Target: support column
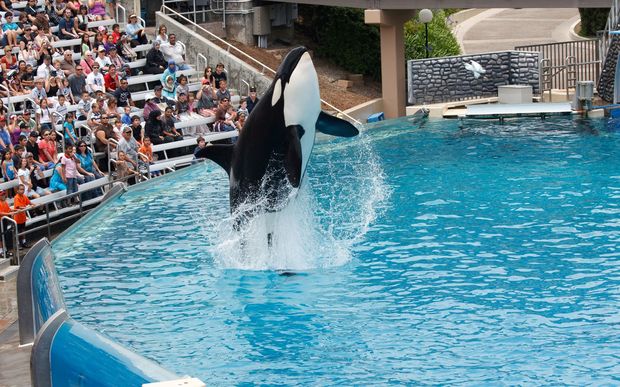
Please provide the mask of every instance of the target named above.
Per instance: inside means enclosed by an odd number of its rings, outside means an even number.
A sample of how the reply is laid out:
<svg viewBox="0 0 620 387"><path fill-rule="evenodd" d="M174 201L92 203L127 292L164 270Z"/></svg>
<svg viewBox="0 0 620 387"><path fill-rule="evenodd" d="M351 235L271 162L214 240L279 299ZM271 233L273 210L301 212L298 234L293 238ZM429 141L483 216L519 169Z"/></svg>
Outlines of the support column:
<svg viewBox="0 0 620 387"><path fill-rule="evenodd" d="M404 23L416 15L414 10L386 10L370 9L365 11L365 20L366 24L378 24L380 27L382 92L384 111L386 118L395 118L404 116L406 112L406 88L405 65L404 42Z"/></svg>

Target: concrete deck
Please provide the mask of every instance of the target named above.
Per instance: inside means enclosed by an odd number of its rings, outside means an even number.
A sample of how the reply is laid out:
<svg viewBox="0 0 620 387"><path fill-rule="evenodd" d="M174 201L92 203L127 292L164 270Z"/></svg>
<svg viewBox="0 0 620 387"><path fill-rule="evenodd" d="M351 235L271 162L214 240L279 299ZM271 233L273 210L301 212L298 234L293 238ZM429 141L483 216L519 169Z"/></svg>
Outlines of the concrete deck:
<svg viewBox="0 0 620 387"><path fill-rule="evenodd" d="M31 385L29 365L31 346L19 348L19 337L17 317L16 278L12 278L6 282L0 282L0 386L13 387L30 387Z"/></svg>

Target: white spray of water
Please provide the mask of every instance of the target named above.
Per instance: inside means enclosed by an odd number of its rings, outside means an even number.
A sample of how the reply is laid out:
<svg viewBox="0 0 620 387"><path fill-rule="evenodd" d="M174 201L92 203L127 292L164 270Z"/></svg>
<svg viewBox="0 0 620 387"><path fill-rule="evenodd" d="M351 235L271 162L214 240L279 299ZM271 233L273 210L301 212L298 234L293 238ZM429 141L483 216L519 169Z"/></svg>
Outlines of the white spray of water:
<svg viewBox="0 0 620 387"><path fill-rule="evenodd" d="M382 204L389 196L389 190L385 185L385 176L373 150L368 136L361 135L354 141L323 144L319 149L321 153L318 157L326 160L321 176L313 176L307 172L301 188L291 192L289 204L280 211L272 213L263 213L250 218L242 230L237 231L232 227L234 215L223 218L215 216L203 216L203 236L208 238L215 264L222 269L304 271L343 265L351 259L353 246L363 240L370 226L377 216ZM240 206L238 212L249 210L263 203L249 203ZM267 242L267 235L271 231L273 236L271 247ZM347 158L336 155L345 153Z"/></svg>

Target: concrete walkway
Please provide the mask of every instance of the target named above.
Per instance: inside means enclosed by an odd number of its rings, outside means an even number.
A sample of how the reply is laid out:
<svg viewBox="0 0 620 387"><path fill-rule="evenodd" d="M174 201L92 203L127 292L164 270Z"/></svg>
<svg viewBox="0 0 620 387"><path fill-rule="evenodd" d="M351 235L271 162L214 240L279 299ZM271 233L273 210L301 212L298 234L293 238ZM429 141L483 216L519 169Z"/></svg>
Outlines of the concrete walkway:
<svg viewBox="0 0 620 387"><path fill-rule="evenodd" d="M548 8L538 9L520 9L504 8L486 10L476 13L469 12L471 16L458 23L454 30L455 34L464 54L470 54L514 49L515 46L558 42L580 39L571 32L572 28L580 19L578 9L572 8L552 9Z"/></svg>

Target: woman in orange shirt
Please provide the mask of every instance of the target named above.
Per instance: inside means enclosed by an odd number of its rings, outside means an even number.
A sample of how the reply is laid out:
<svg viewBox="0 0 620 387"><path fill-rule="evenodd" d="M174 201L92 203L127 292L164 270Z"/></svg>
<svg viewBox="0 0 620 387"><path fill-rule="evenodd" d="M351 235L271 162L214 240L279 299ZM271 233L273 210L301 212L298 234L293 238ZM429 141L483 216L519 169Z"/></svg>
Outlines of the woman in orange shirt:
<svg viewBox="0 0 620 387"><path fill-rule="evenodd" d="M17 225L18 233L21 233L25 231L26 222L27 218L25 211L21 211L32 207L31 201L29 199L25 194L25 186L22 184L20 184L17 189L17 193L14 198L14 203L13 210L18 211L13 217ZM29 247L26 242L26 238L24 234L20 242L20 247L25 248Z"/></svg>
<svg viewBox="0 0 620 387"><path fill-rule="evenodd" d="M0 218L13 215L13 213L6 199L6 191L0 189ZM11 222L5 221L3 219L4 233L4 238L6 245L7 250L12 248L12 234L13 230L11 226ZM4 256L11 256L12 252L5 251L0 238L0 253Z"/></svg>

